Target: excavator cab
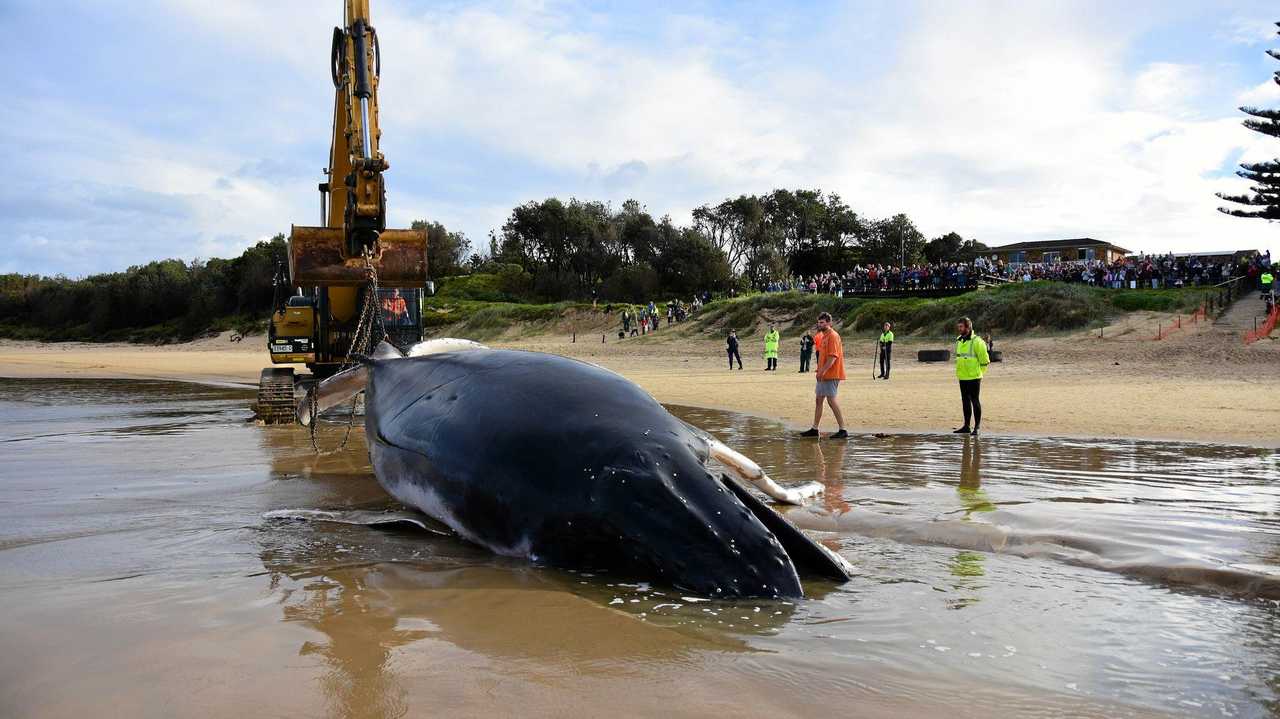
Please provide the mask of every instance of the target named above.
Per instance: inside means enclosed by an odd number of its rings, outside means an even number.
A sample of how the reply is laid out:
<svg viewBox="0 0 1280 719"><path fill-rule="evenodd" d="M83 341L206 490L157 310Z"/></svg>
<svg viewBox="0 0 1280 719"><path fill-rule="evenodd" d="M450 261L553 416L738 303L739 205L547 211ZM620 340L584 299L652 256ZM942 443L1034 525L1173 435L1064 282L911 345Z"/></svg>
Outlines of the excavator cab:
<svg viewBox="0 0 1280 719"><path fill-rule="evenodd" d="M319 183L321 225L292 227L288 243L287 272L278 272L277 281L287 290L288 300L277 304L268 332L268 347L273 365L305 363L310 375L296 375L292 367L269 367L262 371L257 408L258 417L268 424L294 422L294 397L298 384L322 379L338 371L356 354L366 354L382 338L404 348L422 339L421 298L427 283L426 230L387 229L384 173L390 165L381 151L377 93L381 67L378 35L370 20L369 0L344 0L345 26L334 28L329 65L335 90L332 143L326 181Z"/></svg>
<svg viewBox="0 0 1280 719"><path fill-rule="evenodd" d="M268 346L273 364L286 363L314 364L316 360L316 311L314 297L299 294L289 297L285 304L274 313L268 328Z"/></svg>

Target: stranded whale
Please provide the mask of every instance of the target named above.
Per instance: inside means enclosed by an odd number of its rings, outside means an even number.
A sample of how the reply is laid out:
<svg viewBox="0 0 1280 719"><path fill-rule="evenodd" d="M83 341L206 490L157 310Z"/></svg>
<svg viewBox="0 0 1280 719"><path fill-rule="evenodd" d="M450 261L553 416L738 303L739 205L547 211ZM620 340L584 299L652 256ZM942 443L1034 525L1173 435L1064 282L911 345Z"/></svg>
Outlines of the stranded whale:
<svg viewBox="0 0 1280 719"><path fill-rule="evenodd" d="M654 580L711 597L803 597L799 574L844 581L852 570L844 560L812 540L730 478L716 475L708 464L713 457L732 473L780 501L795 503L821 490L818 484L787 490L774 483L755 463L675 417L633 382L598 366L552 354L492 349L464 340L432 340L414 347L407 358L385 342L361 364L327 379L298 407L300 421L310 424L313 406L320 412L364 391L369 452L378 481L392 496L447 525L461 537L498 553L564 568L601 571Z"/></svg>

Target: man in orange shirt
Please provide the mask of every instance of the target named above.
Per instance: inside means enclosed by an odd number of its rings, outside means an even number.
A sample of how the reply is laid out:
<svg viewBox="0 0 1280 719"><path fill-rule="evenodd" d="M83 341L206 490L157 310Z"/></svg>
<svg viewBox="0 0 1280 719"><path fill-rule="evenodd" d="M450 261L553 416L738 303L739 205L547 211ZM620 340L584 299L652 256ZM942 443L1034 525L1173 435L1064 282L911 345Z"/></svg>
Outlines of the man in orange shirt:
<svg viewBox="0 0 1280 719"><path fill-rule="evenodd" d="M848 437L842 413L836 399L839 382L845 379L841 338L831 326L831 317L829 313L824 312L819 315L817 323L818 331L814 340L819 359L819 367L816 373L816 396L814 422L811 428L800 434L805 437L819 437L818 427L822 418L824 397L838 423L839 430L828 437L832 439L844 439Z"/></svg>
<svg viewBox="0 0 1280 719"><path fill-rule="evenodd" d="M384 298L382 302L383 308L383 318L384 322L399 326L406 317L408 312L406 300L402 297L398 288L392 290L392 296Z"/></svg>

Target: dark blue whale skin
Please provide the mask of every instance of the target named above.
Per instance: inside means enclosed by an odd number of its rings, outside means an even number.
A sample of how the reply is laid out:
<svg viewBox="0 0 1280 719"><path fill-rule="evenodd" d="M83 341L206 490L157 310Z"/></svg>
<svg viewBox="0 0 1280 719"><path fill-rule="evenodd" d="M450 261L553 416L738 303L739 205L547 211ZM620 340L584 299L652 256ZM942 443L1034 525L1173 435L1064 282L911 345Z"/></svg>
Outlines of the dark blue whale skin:
<svg viewBox="0 0 1280 719"><path fill-rule="evenodd" d="M597 366L548 353L479 349L411 358L367 361L366 422L371 458L380 482L394 497L450 525L460 536L498 553L564 568L598 571L657 582L709 597L800 597L804 594L792 555L811 557L818 546L771 510L763 509L786 526L772 531L724 483L707 469L708 442L632 382ZM789 553L778 537L799 550Z"/></svg>

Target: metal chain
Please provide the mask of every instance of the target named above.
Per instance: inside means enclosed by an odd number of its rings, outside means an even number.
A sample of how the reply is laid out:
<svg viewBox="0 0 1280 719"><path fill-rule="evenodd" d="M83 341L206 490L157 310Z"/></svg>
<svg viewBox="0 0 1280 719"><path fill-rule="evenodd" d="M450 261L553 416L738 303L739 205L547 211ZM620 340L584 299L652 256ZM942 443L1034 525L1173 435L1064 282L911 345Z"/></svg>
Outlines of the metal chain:
<svg viewBox="0 0 1280 719"><path fill-rule="evenodd" d="M365 302L347 353L339 367L340 372L356 364L351 360L358 347L364 350L361 354L369 352L374 345L372 334L375 322L379 333L378 342L385 340L388 335L382 313L378 306L378 277L371 250L366 248L363 254L368 278L366 288ZM329 456L343 451L347 446L353 428L360 392L353 396L349 415L343 438L336 448L329 450L321 450L316 439L316 428L319 422L317 392L313 390L308 395L310 418L309 435L313 451L319 456Z"/></svg>

